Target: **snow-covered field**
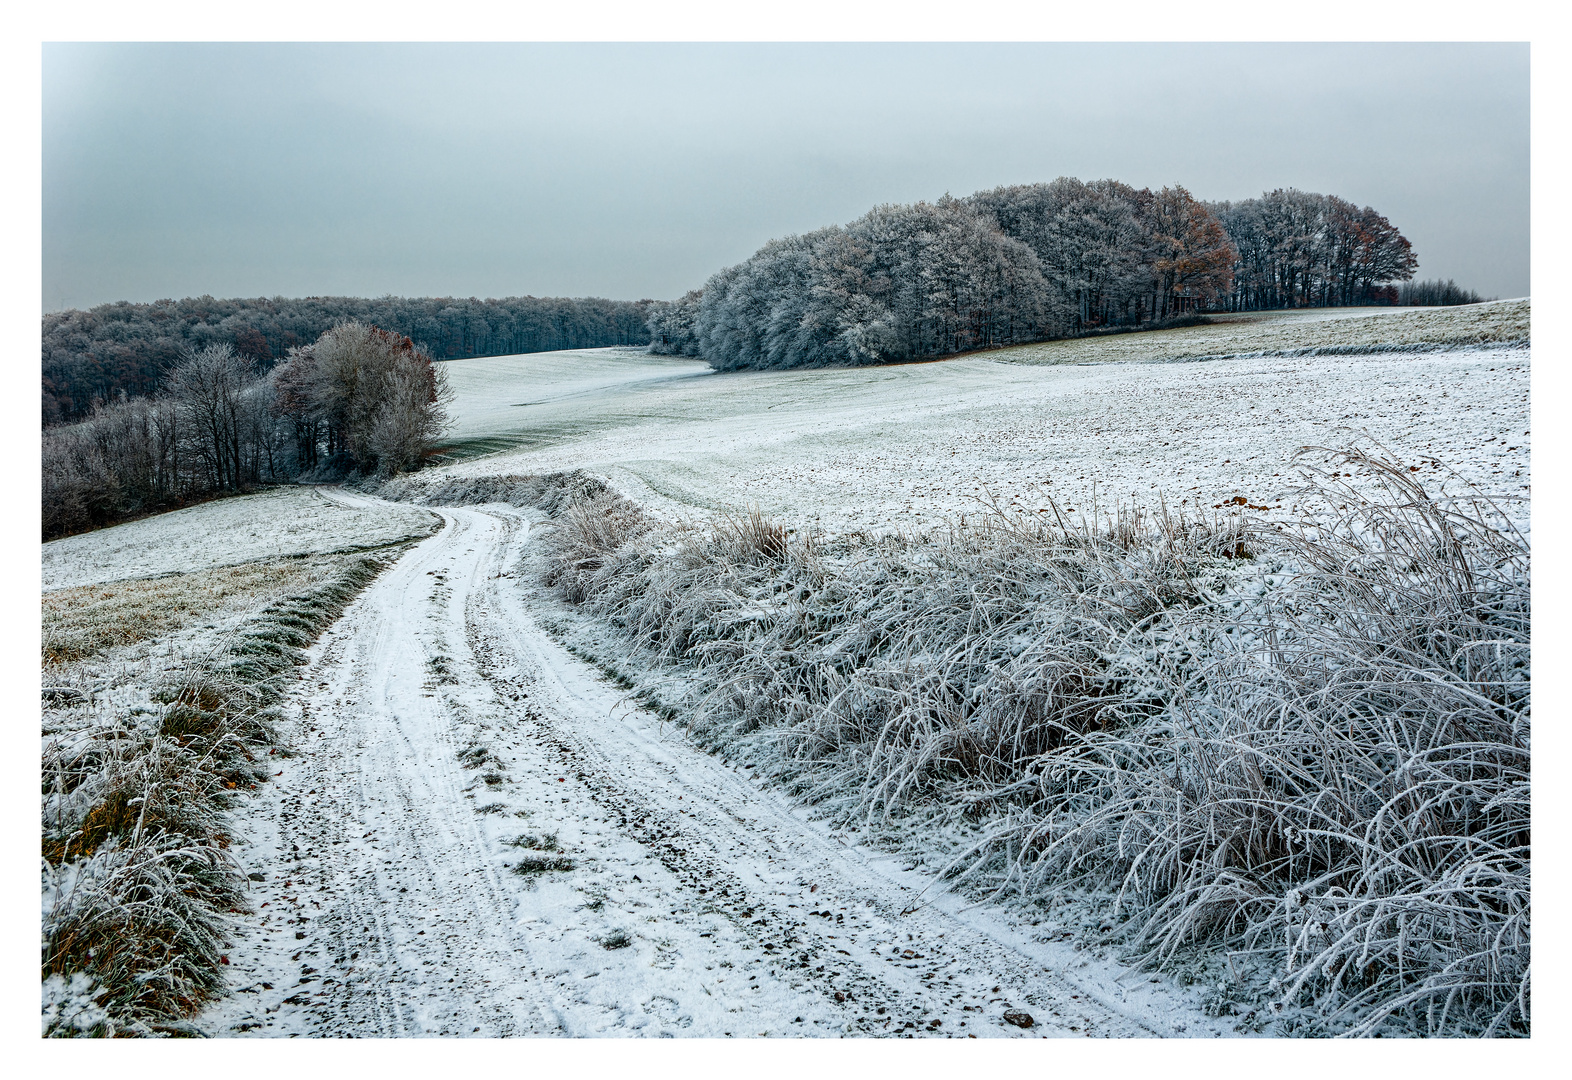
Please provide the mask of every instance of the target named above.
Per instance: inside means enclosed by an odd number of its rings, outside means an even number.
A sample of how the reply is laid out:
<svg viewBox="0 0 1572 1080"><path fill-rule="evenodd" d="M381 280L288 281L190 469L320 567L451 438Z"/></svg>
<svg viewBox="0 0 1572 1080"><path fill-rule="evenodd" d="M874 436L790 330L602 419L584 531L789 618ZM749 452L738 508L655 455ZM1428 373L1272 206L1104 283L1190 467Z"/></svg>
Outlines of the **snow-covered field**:
<svg viewBox="0 0 1572 1080"><path fill-rule="evenodd" d="M543 597L521 580L538 515L499 505L431 510L334 489L296 488L219 501L43 545L44 591L425 539L374 582L315 646L282 710L284 739L298 752L236 810L234 856L250 875L253 914L237 917L224 971L232 991L196 1019L208 1033L268 1035L920 1035L967 1036L1234 1034L1234 1021L1206 1017L1199 993L1131 971L1017 908L969 907L927 876L810 819L782 793L694 746L680 728L660 722L541 630ZM590 471L659 517L705 516L755 506L784 524L838 533L922 530L975 512L989 499L1007 509L1076 511L1135 503L1204 512L1237 497L1286 515L1294 510L1293 450L1372 439L1416 466L1434 459L1494 494L1518 496L1525 529L1529 489L1529 348L1478 345L1470 319L1505 343L1529 313L1521 311L1296 313L1179 331L1040 346L942 362L862 369L714 374L701 364L613 349L448 362L459 449L505 448L440 470L455 477ZM1475 346L1374 354L1190 359L1385 340ZM147 678L100 696L97 708L145 698ZM150 673L167 645L155 640L135 646ZM209 631L245 617L238 600ZM198 629L176 619L170 640ZM1030 1028L1004 1018L1030 1012Z"/></svg>
<svg viewBox="0 0 1572 1080"><path fill-rule="evenodd" d="M1151 332L1049 342L1001 350L1000 356L1019 363L1081 363L1140 360L1161 361L1304 350L1403 350L1429 345L1452 347L1526 343L1530 336L1530 302L1524 298L1457 307L1429 308L1334 308L1213 315L1211 325Z"/></svg>
<svg viewBox="0 0 1572 1080"><path fill-rule="evenodd" d="M287 486L251 495L223 499L46 543L41 547L44 592L98 583L224 567L277 557L363 550L428 535L441 523L432 513L415 507L370 506L334 490Z"/></svg>
<svg viewBox="0 0 1572 1080"><path fill-rule="evenodd" d="M517 436L533 441L551 438L552 428L539 422L540 415L576 417L585 429L603 421L595 409L582 406L654 385L689 380L710 374L709 366L699 361L651 358L644 349L622 347L532 354L442 364L457 397L447 438L455 444L497 436Z"/></svg>
<svg viewBox="0 0 1572 1080"><path fill-rule="evenodd" d="M556 357L450 362L460 394L454 412L488 419L465 429L472 435L507 436L522 447L452 466L455 475L534 474L581 468L606 475L627 495L654 512L732 511L752 505L788 525L815 524L829 531L925 528L976 511L986 497L1019 509L1139 503L1197 511L1243 496L1252 504L1294 509L1290 457L1300 445L1341 446L1368 436L1414 464L1433 458L1495 493L1528 495L1530 352L1526 347L1407 353L1238 359L1172 363L1022 364L976 358L878 368L692 375L690 363L603 349L595 370L626 368L621 380L569 396L554 395L563 373ZM505 418L498 401L542 401ZM1094 352L1122 338L1075 343ZM1405 320L1403 313L1362 318Z"/></svg>

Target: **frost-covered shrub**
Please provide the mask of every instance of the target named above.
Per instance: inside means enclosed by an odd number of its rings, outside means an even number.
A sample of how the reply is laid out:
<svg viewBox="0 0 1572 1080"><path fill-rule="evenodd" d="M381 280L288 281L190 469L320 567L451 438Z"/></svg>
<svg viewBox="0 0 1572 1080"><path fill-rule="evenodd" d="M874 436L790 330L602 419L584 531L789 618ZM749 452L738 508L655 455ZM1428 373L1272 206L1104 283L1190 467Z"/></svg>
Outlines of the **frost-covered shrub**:
<svg viewBox="0 0 1572 1080"><path fill-rule="evenodd" d="M1426 491L1402 465L1349 451L1318 472L1308 458L1310 490L1326 494L1324 512L1291 528L1190 522L1129 512L1092 525L999 518L927 537L819 541L753 517L704 529L660 527L608 492L561 511L549 579L689 687L690 726L704 742L754 752L795 790L845 819L879 820L912 808L985 823L984 837L949 868L972 886L1050 896L1089 888L1122 916L1123 936L1155 964L1173 962L1183 950L1228 948L1246 957L1275 1001L1315 1032L1527 1033L1529 1022L1529 549L1500 508L1475 495L1455 499Z"/></svg>

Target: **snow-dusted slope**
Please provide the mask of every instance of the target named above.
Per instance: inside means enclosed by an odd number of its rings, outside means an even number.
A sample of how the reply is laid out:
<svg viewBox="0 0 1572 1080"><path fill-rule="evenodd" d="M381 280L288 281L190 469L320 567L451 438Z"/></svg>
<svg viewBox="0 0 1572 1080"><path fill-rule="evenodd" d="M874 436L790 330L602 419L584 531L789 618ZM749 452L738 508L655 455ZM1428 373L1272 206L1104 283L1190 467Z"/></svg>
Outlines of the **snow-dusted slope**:
<svg viewBox="0 0 1572 1080"><path fill-rule="evenodd" d="M1303 444L1342 446L1369 435L1414 464L1432 456L1496 493L1527 495L1529 482L1529 349L1500 349L1186 362L1023 365L976 358L875 368L740 373L661 379L671 360L632 357L618 363L647 365L651 381L629 380L515 412L507 432L524 447L451 467L455 474L530 474L582 468L606 475L630 497L659 513L734 509L753 504L787 524L817 523L836 530L926 527L977 510L988 495L1021 510L1122 502L1205 510L1241 495L1254 505L1293 507L1290 456ZM487 400L529 399L529 373L500 367L483 393L461 394L455 412L485 413ZM1103 348L1100 339L1075 344Z"/></svg>
<svg viewBox="0 0 1572 1080"><path fill-rule="evenodd" d="M996 355L1011 362L1039 364L1166 360L1305 350L1412 350L1428 346L1464 347L1527 342L1530 336L1530 300L1524 298L1453 307L1421 308L1381 307L1327 308L1214 315L1208 325L1168 330L1058 341L1003 349Z"/></svg>
<svg viewBox="0 0 1572 1080"><path fill-rule="evenodd" d="M287 486L255 494L219 500L46 543L42 547L43 591L120 580L228 566L281 556L311 554L374 547L428 534L440 523L430 512L411 506L360 506L336 490Z"/></svg>
<svg viewBox="0 0 1572 1080"><path fill-rule="evenodd" d="M441 365L456 395L448 438L454 442L530 431L532 439L548 438L555 418L566 417L570 424L587 425L596 422L592 406L617 393L695 379L711 373L708 365L695 360L652 357L644 349L616 347L590 350L575 350L445 362Z"/></svg>

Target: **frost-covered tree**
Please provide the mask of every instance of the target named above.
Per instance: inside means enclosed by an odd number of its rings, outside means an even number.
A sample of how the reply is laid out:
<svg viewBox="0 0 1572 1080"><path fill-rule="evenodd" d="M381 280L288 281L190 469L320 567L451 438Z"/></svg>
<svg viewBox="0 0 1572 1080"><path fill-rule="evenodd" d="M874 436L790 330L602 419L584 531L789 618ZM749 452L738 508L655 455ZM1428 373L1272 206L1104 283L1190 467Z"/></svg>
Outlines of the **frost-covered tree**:
<svg viewBox="0 0 1572 1080"><path fill-rule="evenodd" d="M652 304L648 318L651 352L661 355L698 356L698 343L695 325L703 290L692 290L675 302Z"/></svg>
<svg viewBox="0 0 1572 1080"><path fill-rule="evenodd" d="M237 354L228 344L214 344L189 352L166 380L166 395L174 404L189 440L191 462L203 472L206 488L238 490L256 480L254 461L247 461L245 438L249 420L248 391L258 377L250 360Z"/></svg>
<svg viewBox="0 0 1572 1080"><path fill-rule="evenodd" d="M1238 252L1226 306L1237 311L1314 306L1344 306L1377 302L1393 283L1410 280L1418 264L1410 243L1389 220L1369 206L1361 208L1339 197L1280 188L1255 199L1211 205Z"/></svg>
<svg viewBox="0 0 1572 1080"><path fill-rule="evenodd" d="M1152 193L1141 192L1141 209L1153 258L1150 264L1155 290L1155 316L1165 320L1187 301L1192 309L1227 292L1231 283L1236 252L1223 226L1205 205L1193 198L1187 190L1178 185Z"/></svg>
<svg viewBox="0 0 1572 1080"><path fill-rule="evenodd" d="M297 442L310 442L299 462L308 469L318 461L319 443L324 441L327 458L338 456L344 465L389 476L413 466L447 424L446 406L452 398L444 374L410 339L353 320L334 327L309 346L292 350L274 380L277 410L292 423Z"/></svg>

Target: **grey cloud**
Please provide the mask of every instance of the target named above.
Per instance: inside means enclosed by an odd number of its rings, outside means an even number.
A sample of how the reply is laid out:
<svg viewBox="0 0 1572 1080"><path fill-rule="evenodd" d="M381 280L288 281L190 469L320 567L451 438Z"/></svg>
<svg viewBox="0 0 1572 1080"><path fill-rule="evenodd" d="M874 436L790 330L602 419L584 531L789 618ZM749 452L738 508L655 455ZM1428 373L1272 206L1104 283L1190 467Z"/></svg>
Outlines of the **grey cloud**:
<svg viewBox="0 0 1572 1080"><path fill-rule="evenodd" d="M44 56L44 302L47 309L183 295L583 295L672 298L776 236L849 220L874 206L1066 175L1117 178L1138 186L1182 183L1203 199L1244 198L1282 185L1335 194L1382 211L1415 243L1422 277L1451 277L1490 296L1528 293L1528 49L1527 45L52 45Z"/></svg>

